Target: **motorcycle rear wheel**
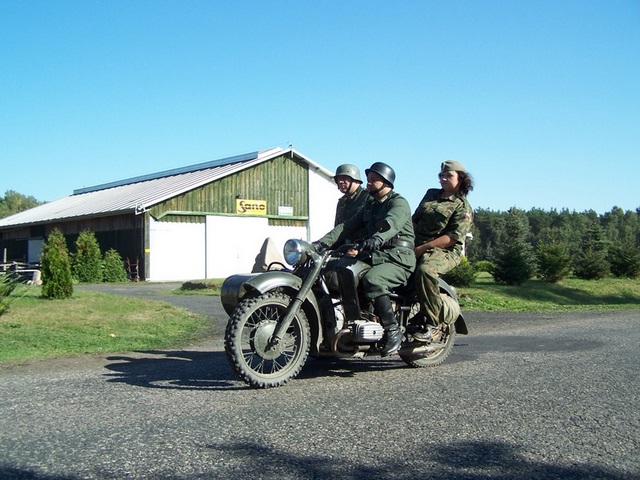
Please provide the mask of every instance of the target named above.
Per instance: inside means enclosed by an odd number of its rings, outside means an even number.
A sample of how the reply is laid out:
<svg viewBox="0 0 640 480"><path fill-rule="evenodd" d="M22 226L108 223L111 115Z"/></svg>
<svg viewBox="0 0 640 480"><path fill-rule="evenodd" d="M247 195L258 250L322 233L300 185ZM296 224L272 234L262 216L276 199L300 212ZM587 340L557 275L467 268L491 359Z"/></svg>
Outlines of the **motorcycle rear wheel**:
<svg viewBox="0 0 640 480"><path fill-rule="evenodd" d="M228 322L225 335L225 352L232 367L241 378L253 388L269 388L283 385L299 373L306 361L310 347L310 331L308 319L301 308L297 313L282 340L274 347L269 348L268 344L275 329L277 321L284 315L292 298L284 293L270 292L262 295L244 300L237 306Z"/></svg>
<svg viewBox="0 0 640 480"><path fill-rule="evenodd" d="M401 359L408 365L415 368L434 367L443 363L449 356L454 346L456 335L455 325L452 323L445 327L444 334L445 336L441 342L434 344L434 345L443 347L435 351L422 354L403 354L400 352Z"/></svg>

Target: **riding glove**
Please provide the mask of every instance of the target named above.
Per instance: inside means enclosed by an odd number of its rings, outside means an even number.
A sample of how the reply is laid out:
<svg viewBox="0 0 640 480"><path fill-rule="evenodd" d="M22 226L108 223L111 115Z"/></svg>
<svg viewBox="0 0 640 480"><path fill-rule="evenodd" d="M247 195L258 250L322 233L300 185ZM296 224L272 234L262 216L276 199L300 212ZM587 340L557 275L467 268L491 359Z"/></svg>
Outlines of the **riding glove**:
<svg viewBox="0 0 640 480"><path fill-rule="evenodd" d="M364 240L361 244L361 249L364 251L372 252L377 250L381 247L383 243L381 239L378 237L374 236Z"/></svg>

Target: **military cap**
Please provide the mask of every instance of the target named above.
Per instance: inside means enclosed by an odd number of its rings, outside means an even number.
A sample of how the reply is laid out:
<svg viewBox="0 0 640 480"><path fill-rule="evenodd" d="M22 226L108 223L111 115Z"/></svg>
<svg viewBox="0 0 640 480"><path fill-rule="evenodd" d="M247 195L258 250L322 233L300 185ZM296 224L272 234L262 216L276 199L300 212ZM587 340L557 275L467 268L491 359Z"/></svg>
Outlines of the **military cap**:
<svg viewBox="0 0 640 480"><path fill-rule="evenodd" d="M466 172L466 170L464 166L461 162L454 160L447 160L441 164L441 173L448 172L446 171L451 171Z"/></svg>

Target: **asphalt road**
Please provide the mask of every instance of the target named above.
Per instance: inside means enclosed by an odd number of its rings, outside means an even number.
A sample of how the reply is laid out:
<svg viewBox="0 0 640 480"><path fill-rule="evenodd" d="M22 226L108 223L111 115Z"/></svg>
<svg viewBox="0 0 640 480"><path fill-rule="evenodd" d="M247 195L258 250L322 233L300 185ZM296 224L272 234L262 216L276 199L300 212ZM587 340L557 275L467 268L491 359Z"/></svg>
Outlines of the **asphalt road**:
<svg viewBox="0 0 640 480"><path fill-rule="evenodd" d="M552 315L508 314L466 314L472 335L459 337L454 352L444 365L433 369L409 369L398 359L309 361L299 377L283 388L253 391L237 380L225 359L220 332L226 320L217 298L162 294L163 286L142 284L115 292L164 300L212 316L213 335L194 346L178 351L134 352L0 367L0 478L51 479L112 479L135 478L172 479L211 478L313 479L418 478L464 479L561 478L625 479L640 478L640 333L640 310Z"/></svg>

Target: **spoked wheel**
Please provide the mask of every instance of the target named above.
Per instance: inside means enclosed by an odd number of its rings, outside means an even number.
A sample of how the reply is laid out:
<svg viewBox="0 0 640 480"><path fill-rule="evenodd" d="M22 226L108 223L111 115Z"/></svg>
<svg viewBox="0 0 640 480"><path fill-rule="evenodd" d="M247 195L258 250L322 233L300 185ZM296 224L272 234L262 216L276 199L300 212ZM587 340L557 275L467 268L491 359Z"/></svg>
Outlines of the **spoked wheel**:
<svg viewBox="0 0 640 480"><path fill-rule="evenodd" d="M399 353L402 360L408 365L416 368L427 367L433 367L442 364L450 354L454 345L456 336L455 325L452 323L443 327L443 331L440 340L429 343L414 342L407 346L403 346Z"/></svg>
<svg viewBox="0 0 640 480"><path fill-rule="evenodd" d="M225 351L232 367L245 382L255 388L268 388L282 385L298 374L307 359L310 347L310 330L307 318L303 311L299 310L281 341L272 347L270 340L275 330L278 319L284 316L291 299L288 295L281 293L268 293L263 295L242 301L236 308L228 322L225 337Z"/></svg>

